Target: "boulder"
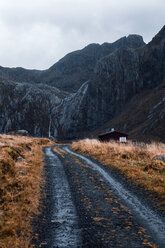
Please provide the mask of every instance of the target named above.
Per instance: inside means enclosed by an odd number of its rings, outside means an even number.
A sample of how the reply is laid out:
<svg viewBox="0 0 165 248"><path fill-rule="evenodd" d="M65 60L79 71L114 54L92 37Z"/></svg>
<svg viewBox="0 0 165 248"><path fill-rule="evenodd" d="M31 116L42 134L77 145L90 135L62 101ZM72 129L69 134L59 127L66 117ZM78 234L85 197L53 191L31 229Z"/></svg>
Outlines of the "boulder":
<svg viewBox="0 0 165 248"><path fill-rule="evenodd" d="M14 135L27 136L29 136L29 134L27 130L14 130L16 131L12 131L7 134Z"/></svg>
<svg viewBox="0 0 165 248"><path fill-rule="evenodd" d="M164 162L165 162L165 155L157 155L152 159L155 160L160 160Z"/></svg>

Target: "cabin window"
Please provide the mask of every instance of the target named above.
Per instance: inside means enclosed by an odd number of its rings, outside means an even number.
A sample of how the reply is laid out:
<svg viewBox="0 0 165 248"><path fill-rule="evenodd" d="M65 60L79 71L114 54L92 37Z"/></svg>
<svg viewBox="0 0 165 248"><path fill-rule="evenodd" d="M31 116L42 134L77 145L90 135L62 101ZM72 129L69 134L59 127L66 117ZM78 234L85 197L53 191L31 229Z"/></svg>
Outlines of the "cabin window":
<svg viewBox="0 0 165 248"><path fill-rule="evenodd" d="M120 136L119 141L122 143L126 142L126 137L121 137Z"/></svg>

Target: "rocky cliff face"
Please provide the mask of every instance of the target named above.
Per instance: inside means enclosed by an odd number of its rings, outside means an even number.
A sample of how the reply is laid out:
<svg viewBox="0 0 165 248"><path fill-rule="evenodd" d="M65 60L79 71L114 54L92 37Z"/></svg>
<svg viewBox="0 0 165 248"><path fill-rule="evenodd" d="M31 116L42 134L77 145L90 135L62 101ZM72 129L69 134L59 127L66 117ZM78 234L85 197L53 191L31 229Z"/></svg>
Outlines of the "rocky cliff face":
<svg viewBox="0 0 165 248"><path fill-rule="evenodd" d="M67 55L57 63L47 70L43 76L43 81L55 86L60 89L65 90L70 92L77 91L83 83L92 78L93 76L94 69L98 60L103 57L109 54L122 47L137 48L145 45L142 37L138 35L130 35L130 36L122 38L113 43L105 43L101 45L97 44L91 44L81 50L71 53Z"/></svg>
<svg viewBox="0 0 165 248"><path fill-rule="evenodd" d="M13 80L17 82L24 82L36 84L37 83L41 83L46 84L57 87L57 88L71 92L76 92L84 82L88 80L93 76L93 72L96 64L99 59L111 53L117 49L123 47L135 48L140 47L145 45L142 37L138 35L129 35L128 37L124 37L120 39L113 43L105 43L101 45L97 44L91 44L81 50L73 52L67 55L47 70L42 71L36 70L27 70L23 68L6 68L0 67L0 76L8 80Z"/></svg>
<svg viewBox="0 0 165 248"><path fill-rule="evenodd" d="M125 107L133 97L145 91L154 89L159 85L165 83L165 26L156 37L147 45L145 45L141 36L133 35L121 39L112 44L106 43L102 45L92 44L79 51L69 54L49 69L45 71L33 71L17 68L11 70L7 68L0 68L0 75L4 78L0 80L0 132L6 132L15 129L27 129L32 135L39 136L46 136L50 135L55 136L59 139L68 139L84 137L110 120L121 114ZM61 91L61 88L72 92L71 94ZM60 90L54 87L51 85L56 85Z"/></svg>
<svg viewBox="0 0 165 248"><path fill-rule="evenodd" d="M135 95L124 107L123 111L118 115L113 118L98 129L93 132L91 136L96 137L101 133L108 131L114 126L117 130L121 130L124 132L129 134L129 138L131 139L143 141L156 140L165 142L165 135L164 131L165 123L165 83L164 83L153 89L145 90L140 93Z"/></svg>
<svg viewBox="0 0 165 248"><path fill-rule="evenodd" d="M41 83L40 78L43 71L35 70L28 70L20 67L16 68L9 68L0 66L0 77L6 80L10 80L21 83L30 83L32 84Z"/></svg>
<svg viewBox="0 0 165 248"><path fill-rule="evenodd" d="M16 83L17 82L7 81L3 79L0 79L0 133L6 132L5 133L13 130L24 129L28 130L31 135L38 136L49 136L51 132L51 134L56 136L53 126L53 121L55 118L54 113L56 108L68 94L62 92L55 88L39 84L35 86L30 84Z"/></svg>
<svg viewBox="0 0 165 248"><path fill-rule="evenodd" d="M152 42L145 46L135 49L127 47L121 47L110 54L100 59L97 63L95 69L95 74L91 80L86 82L79 90L79 91L68 100L63 102L63 106L60 107L62 111L62 117L59 118L60 125L62 126L64 137L70 138L75 137L83 137L117 115L123 110L126 103L135 95L145 90L154 88L165 81L165 44L164 27L158 35L162 37L160 42L155 43L156 37L154 38Z"/></svg>

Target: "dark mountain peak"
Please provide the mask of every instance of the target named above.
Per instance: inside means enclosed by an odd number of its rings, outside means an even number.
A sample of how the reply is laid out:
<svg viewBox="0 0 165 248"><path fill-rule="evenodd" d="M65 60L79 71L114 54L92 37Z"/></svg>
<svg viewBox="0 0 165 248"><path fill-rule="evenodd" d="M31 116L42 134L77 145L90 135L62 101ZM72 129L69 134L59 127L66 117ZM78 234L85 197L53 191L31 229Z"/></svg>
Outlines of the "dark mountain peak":
<svg viewBox="0 0 165 248"><path fill-rule="evenodd" d="M143 41L144 44L143 37L141 35L137 34L129 34L127 37L127 39L131 39L136 40L134 39L138 40Z"/></svg>
<svg viewBox="0 0 165 248"><path fill-rule="evenodd" d="M127 42L129 43L129 47L131 47L132 44L132 48L137 48L145 45L145 41L144 43L143 38L141 35L134 34L130 34L127 38Z"/></svg>
<svg viewBox="0 0 165 248"><path fill-rule="evenodd" d="M125 36L119 39L112 43L108 43L106 42L101 45L104 47L113 46L113 48L116 47L117 49L121 47L127 47L136 49L137 48L144 46L145 44L143 40L143 37L140 35L135 34L131 34L127 37Z"/></svg>
<svg viewBox="0 0 165 248"><path fill-rule="evenodd" d="M40 71L36 70L27 70L23 68L6 68L0 67L0 76L4 77L4 78L18 82L37 83L42 83L57 87L62 90L70 92L76 92L84 82L92 78L93 76L94 70L97 63L100 59L112 53L118 49L122 47L127 47L135 49L140 47L144 45L142 37L137 35L131 35L128 37L123 37L119 39L112 43L104 43L101 45L97 43L93 43L88 45L82 49L70 53L65 56L47 70Z"/></svg>
<svg viewBox="0 0 165 248"><path fill-rule="evenodd" d="M158 33L151 41L151 43L150 41L148 45L159 45L161 41L165 39L165 24L160 31Z"/></svg>
<svg viewBox="0 0 165 248"><path fill-rule="evenodd" d="M164 37L165 39L165 24L159 32L158 35Z"/></svg>
<svg viewBox="0 0 165 248"><path fill-rule="evenodd" d="M127 37L123 37L112 43L104 43L101 45L97 43L93 43L80 50L78 50L68 54L46 71L42 76L42 82L49 84L65 91L72 92L76 92L85 81L90 80L93 76L94 71L97 63L100 59L114 52L122 47L135 49L141 47L145 45L141 36L135 35Z"/></svg>
<svg viewBox="0 0 165 248"><path fill-rule="evenodd" d="M91 44L80 50L71 53L67 55L53 66L47 70L43 71L37 71L27 70L20 68L6 68L0 67L0 102L0 132L6 132L10 130L23 129L36 136L43 136L52 135L60 139L79 138L88 136L88 134L114 118L124 111L126 104L129 104L129 110L126 115L126 118L121 118L118 123L129 128L125 131L131 132L134 128L139 135L139 121L142 120L142 125L140 131L147 134L155 130L155 135L160 124L158 136L162 137L165 119L164 106L164 88L158 91L155 98L155 88L161 85L165 80L165 26L161 31L155 36L150 45L145 45L143 38L139 35L130 35L127 37L123 37L113 43ZM133 97L144 92L152 91L153 93L147 102L148 108L145 104L145 100L139 103L138 107L134 109L134 104L129 102ZM134 120L132 126L129 126L129 117ZM143 105L147 107L145 113L141 111ZM72 93L71 94L60 91L65 90ZM111 126L118 127L117 123ZM54 88L55 85L58 89ZM138 99L136 98L133 103Z"/></svg>
<svg viewBox="0 0 165 248"><path fill-rule="evenodd" d="M88 51L96 49L99 49L100 48L100 44L98 43L92 43L88 45L81 50L84 51Z"/></svg>

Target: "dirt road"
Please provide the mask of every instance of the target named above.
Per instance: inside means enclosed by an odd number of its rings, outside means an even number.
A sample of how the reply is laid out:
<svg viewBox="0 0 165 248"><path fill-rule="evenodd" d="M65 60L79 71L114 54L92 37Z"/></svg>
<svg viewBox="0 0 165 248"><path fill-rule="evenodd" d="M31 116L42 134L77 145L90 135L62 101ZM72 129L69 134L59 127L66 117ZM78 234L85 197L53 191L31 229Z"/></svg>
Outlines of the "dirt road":
<svg viewBox="0 0 165 248"><path fill-rule="evenodd" d="M150 205L145 195L136 188L131 187L124 178L107 168L93 160L85 157L70 150L68 146L60 145L54 147L55 151L50 148L45 148L46 171L47 187L47 196L45 204L45 209L39 220L39 226L38 231L39 237L35 247L40 247L53 248L57 247L61 248L92 247L104 247L109 248L126 247L130 248L151 247L165 247L165 220L163 216Z"/></svg>

